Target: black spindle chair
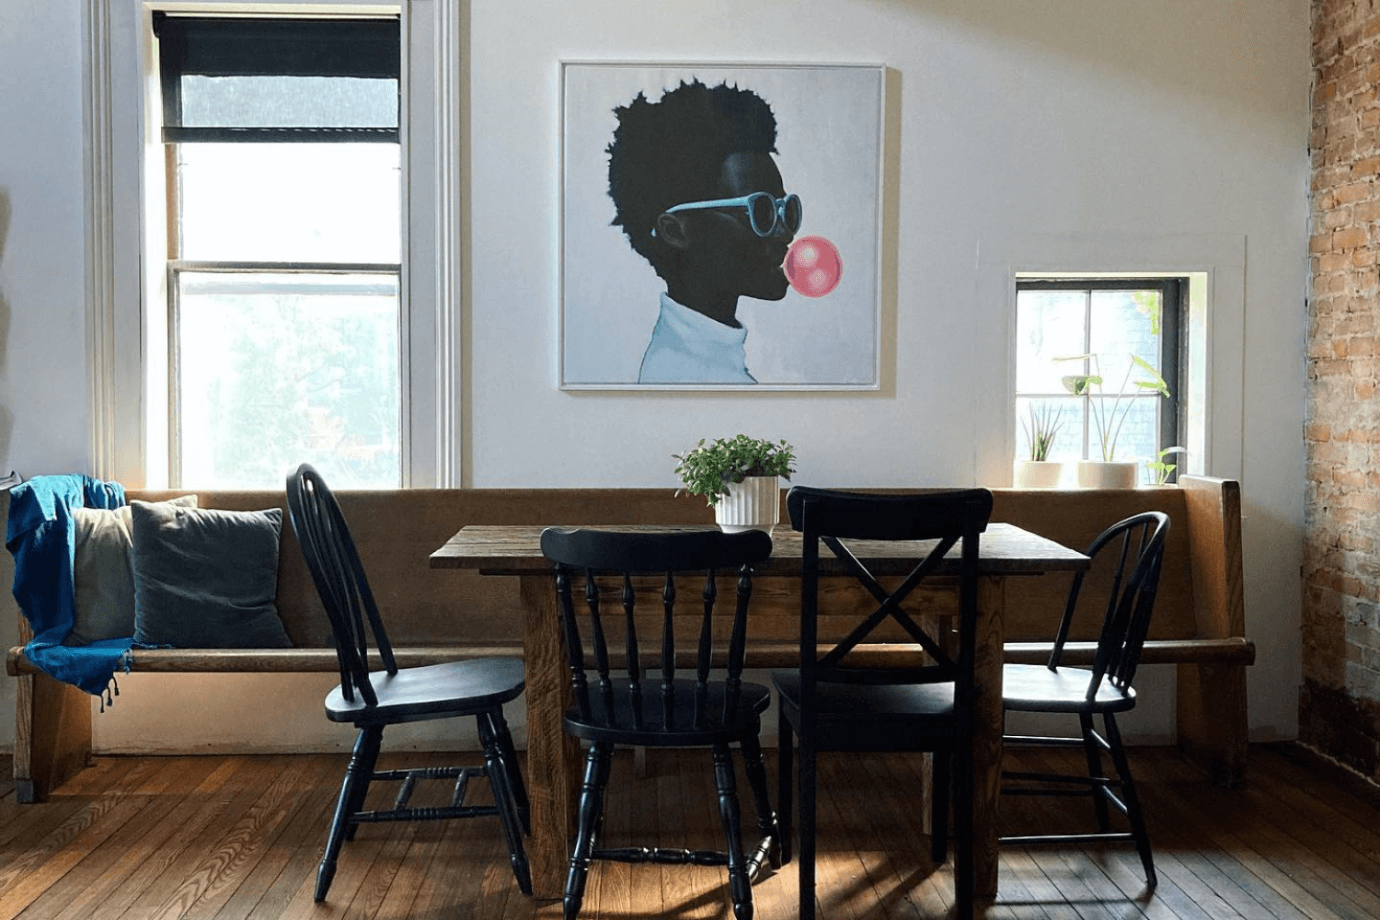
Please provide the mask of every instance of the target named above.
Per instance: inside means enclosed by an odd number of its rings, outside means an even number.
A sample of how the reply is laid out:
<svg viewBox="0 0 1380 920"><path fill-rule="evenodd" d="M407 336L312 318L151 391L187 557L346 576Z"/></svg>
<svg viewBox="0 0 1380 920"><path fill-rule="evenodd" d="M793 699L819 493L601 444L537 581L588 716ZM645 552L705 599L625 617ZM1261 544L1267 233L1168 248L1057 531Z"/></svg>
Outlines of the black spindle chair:
<svg viewBox="0 0 1380 920"><path fill-rule="evenodd" d="M760 718L770 702L769 688L742 680L753 566L771 554L771 539L765 532L623 532L551 529L541 535L542 552L555 563L555 580L575 700L564 719L565 731L590 743L578 813L578 830L564 893L564 916L573 920L579 913L592 860L727 866L734 914L740 920L752 918L751 882L766 860L778 865L775 826L759 742ZM710 747L726 846L723 850L693 850L658 847L601 848L599 837L613 746ZM740 812L730 744L739 745L756 805L759 843L746 854L741 842ZM719 604L719 576L732 577L736 588ZM678 650L688 647L687 676L680 677ZM639 613L639 594L651 610ZM717 610L731 606L731 617ZM683 590L683 610L676 611Z"/></svg>
<svg viewBox="0 0 1380 920"><path fill-rule="evenodd" d="M529 830L528 801L511 736L503 714L503 705L519 696L524 687L523 662L512 658L486 658L399 669L355 545L336 500L317 471L305 463L286 481L290 520L332 628L342 683L325 698L325 710L330 721L354 724L359 734L342 784L315 889L315 901L325 900L344 840L352 839L358 824L388 821L445 819L497 815L506 838L512 868L522 893L531 894L530 869L521 838ZM484 756L484 767L429 767L376 771L384 727L395 724L467 716L475 716ZM449 806L408 808L417 780L455 780ZM400 781L401 787L391 810L363 810L371 780ZM493 792L494 805L463 805L470 779L486 776ZM371 635L382 670L369 670Z"/></svg>
<svg viewBox="0 0 1380 920"><path fill-rule="evenodd" d="M798 739L799 919L810 920L815 916L817 779L816 756L821 751L933 751L932 858L941 863L947 855L950 784L953 795L957 916L963 920L973 917L972 707L980 536L991 514L992 493L978 489L899 495L863 494L796 486L787 495L791 526L803 534L800 669L774 673L779 709L779 808L784 860L790 860L793 739ZM822 554L859 581L878 604L837 644L821 646L819 636ZM893 590L887 590L848 547L852 541L932 541L916 545L916 565ZM943 631L947 616L922 625L904 606L909 595L941 570L958 581L957 644ZM918 655L912 667L871 667L850 661L848 655L862 644L892 641L882 627L901 630ZM957 553L956 565L943 565L951 550Z"/></svg>
<svg viewBox="0 0 1380 920"><path fill-rule="evenodd" d="M1094 540L1085 553L1094 560L1091 569L1108 588L1093 668L1064 667L1062 659L1089 569L1076 573L1047 665L1007 664L1003 674L1004 708L1008 711L1078 715L1080 737L1011 734L1004 737L1005 744L1083 747L1088 773L1075 775L1027 771L1003 771L1003 794L1091 796L1098 829L1097 833L1041 834L1002 837L1002 844L1023 845L1131 840L1136 845L1150 889L1157 883L1148 833L1115 715L1133 708L1137 700L1132 684L1152 615L1170 520L1163 512L1143 512L1112 525ZM1111 830L1109 804L1125 816L1131 830L1123 832ZM1110 777L1102 766L1102 753L1109 755L1116 773ZM1105 733L1095 731L1094 716L1102 715Z"/></svg>

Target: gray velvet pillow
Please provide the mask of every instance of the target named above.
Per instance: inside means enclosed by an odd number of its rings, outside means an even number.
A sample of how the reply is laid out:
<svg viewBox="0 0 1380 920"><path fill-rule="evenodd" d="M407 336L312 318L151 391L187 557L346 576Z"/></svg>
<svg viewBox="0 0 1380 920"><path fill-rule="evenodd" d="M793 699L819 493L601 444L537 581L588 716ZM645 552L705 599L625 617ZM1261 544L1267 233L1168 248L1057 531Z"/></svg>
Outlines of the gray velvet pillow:
<svg viewBox="0 0 1380 920"><path fill-rule="evenodd" d="M72 508L74 531L74 626L64 641L65 645L84 645L99 640L133 636L135 616L133 576L130 555L132 548L132 513L128 504L112 509ZM169 504L196 507L198 496L188 495L169 499Z"/></svg>
<svg viewBox="0 0 1380 920"><path fill-rule="evenodd" d="M135 592L135 645L192 648L246 648L289 647L291 643L282 626L275 604L282 511L278 508L252 512L184 508L134 501L132 507L133 569Z"/></svg>

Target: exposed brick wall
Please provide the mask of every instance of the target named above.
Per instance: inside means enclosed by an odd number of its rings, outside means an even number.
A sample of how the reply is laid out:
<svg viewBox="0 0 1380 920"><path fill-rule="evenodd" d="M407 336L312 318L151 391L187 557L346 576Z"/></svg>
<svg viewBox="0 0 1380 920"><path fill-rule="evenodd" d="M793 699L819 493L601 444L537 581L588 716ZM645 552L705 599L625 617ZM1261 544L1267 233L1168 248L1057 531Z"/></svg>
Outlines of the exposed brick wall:
<svg viewBox="0 0 1380 920"><path fill-rule="evenodd" d="M1380 247L1380 11L1380 0L1313 0L1312 208L1310 321L1308 335L1307 507L1303 610L1303 689L1300 705L1300 740L1375 780L1380 780L1380 475L1380 273L1376 268Z"/></svg>

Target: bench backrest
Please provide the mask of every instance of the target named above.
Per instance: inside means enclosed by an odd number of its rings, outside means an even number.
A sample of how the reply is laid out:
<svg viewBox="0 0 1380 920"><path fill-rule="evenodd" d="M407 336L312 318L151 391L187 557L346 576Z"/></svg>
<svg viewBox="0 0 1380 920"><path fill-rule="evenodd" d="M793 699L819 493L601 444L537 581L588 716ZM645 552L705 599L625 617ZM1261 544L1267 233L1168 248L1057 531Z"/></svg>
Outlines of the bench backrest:
<svg viewBox="0 0 1380 920"><path fill-rule="evenodd" d="M522 633L516 579L485 577L471 571L430 569L428 556L465 524L528 524L709 523L713 516L701 497L675 495L671 489L424 489L397 491L341 491L336 493L360 552L393 641L398 646L446 645L459 641L494 643L517 641ZM1236 482L1185 476L1185 486L1118 491L995 489L992 520L1010 522L1080 550L1109 525L1142 510L1164 510L1172 520L1151 639L1242 636L1239 495ZM290 638L300 647L329 646L328 626L285 514L278 592L279 609ZM1047 640L1063 608L1071 576L1049 576L1009 581L1007 635L1011 641ZM197 491L200 507L255 510L286 504L281 491ZM161 500L183 492L130 490L130 499ZM1095 639L1090 621L1073 638Z"/></svg>

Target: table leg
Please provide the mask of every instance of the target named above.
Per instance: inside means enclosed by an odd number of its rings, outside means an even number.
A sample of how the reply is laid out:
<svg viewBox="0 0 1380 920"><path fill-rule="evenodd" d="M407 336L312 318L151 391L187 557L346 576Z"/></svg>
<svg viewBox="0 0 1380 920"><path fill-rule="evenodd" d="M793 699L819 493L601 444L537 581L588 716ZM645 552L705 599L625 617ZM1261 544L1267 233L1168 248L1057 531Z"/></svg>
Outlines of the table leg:
<svg viewBox="0 0 1380 920"><path fill-rule="evenodd" d="M1002 686L1005 594L1005 579L988 577L980 580L976 637L975 682L978 689L974 714L974 861L976 898L989 900L995 898L998 886L998 803L1000 792L1003 723Z"/></svg>
<svg viewBox="0 0 1380 920"><path fill-rule="evenodd" d="M544 899L561 898L575 823L575 810L579 765L579 745L563 731L562 715L572 701L568 665L564 656L554 584L549 574L520 577L520 595L523 611L523 635L526 669L527 744L527 775L532 831L528 846L534 897Z"/></svg>

